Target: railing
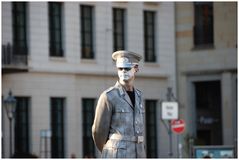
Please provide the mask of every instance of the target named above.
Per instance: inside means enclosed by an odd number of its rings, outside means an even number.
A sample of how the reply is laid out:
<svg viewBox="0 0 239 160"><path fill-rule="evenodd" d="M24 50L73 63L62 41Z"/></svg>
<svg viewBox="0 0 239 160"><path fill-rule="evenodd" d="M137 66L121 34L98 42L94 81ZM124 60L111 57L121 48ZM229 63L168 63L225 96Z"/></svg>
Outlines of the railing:
<svg viewBox="0 0 239 160"><path fill-rule="evenodd" d="M11 72L25 70L23 71L27 70L28 62L27 52L26 54L20 54L14 53L14 51L13 47L9 42L8 44L2 45L2 69L3 73L8 72L11 70Z"/></svg>

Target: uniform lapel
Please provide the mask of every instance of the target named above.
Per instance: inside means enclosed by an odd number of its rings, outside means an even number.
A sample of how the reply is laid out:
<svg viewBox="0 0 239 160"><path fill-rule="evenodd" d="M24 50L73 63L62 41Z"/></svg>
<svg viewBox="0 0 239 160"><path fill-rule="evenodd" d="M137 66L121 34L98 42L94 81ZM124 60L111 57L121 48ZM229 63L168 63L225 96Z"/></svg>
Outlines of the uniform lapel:
<svg viewBox="0 0 239 160"><path fill-rule="evenodd" d="M118 83L120 82L117 82L115 86L119 89L119 92L122 98L129 104L132 109L133 109L133 106L128 94L126 92L123 87Z"/></svg>
<svg viewBox="0 0 239 160"><path fill-rule="evenodd" d="M132 109L133 107L133 105L130 99L128 94L125 92L124 98L125 102L126 100L127 102L130 106Z"/></svg>

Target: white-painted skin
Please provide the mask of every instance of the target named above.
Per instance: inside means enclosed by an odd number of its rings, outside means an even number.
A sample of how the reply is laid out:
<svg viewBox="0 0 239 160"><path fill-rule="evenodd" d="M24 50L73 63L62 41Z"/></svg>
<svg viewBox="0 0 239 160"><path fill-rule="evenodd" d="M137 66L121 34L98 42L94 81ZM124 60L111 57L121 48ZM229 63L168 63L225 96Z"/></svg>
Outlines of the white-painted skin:
<svg viewBox="0 0 239 160"><path fill-rule="evenodd" d="M127 71L123 69L124 70L119 70L118 68L118 71L119 83L124 87L126 91L133 91L133 84L135 77L135 73L138 72L139 68L138 70L138 65L137 65L132 68L130 69L132 70Z"/></svg>

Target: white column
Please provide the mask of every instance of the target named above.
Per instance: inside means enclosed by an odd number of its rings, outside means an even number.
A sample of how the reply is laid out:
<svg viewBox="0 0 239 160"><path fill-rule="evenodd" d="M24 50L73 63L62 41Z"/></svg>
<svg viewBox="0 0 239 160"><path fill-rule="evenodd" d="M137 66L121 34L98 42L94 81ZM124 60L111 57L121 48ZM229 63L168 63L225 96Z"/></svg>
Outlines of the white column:
<svg viewBox="0 0 239 160"><path fill-rule="evenodd" d="M42 64L47 62L48 61L49 53L49 41L48 37L49 33L48 28L48 3L46 2L36 2L32 3L29 3L28 7L28 13L29 13L27 18L28 24L28 35L29 55L29 65L33 68L41 68L46 65L42 65Z"/></svg>
<svg viewBox="0 0 239 160"><path fill-rule="evenodd" d="M81 52L80 49L80 14L79 16L80 8L80 4L75 2L66 2L68 3L64 3L64 16L62 17L63 19L63 43L64 53L66 58L69 63L79 63L80 59Z"/></svg>
<svg viewBox="0 0 239 160"><path fill-rule="evenodd" d="M12 14L11 9L12 11L11 2L2 2L2 45L6 45L7 43L11 43L12 45L12 35L13 37L12 32Z"/></svg>
<svg viewBox="0 0 239 160"><path fill-rule="evenodd" d="M232 145L233 143L233 110L232 103L232 75L230 72L226 72L222 74L221 88L222 96L222 116L223 140L223 144L226 145Z"/></svg>

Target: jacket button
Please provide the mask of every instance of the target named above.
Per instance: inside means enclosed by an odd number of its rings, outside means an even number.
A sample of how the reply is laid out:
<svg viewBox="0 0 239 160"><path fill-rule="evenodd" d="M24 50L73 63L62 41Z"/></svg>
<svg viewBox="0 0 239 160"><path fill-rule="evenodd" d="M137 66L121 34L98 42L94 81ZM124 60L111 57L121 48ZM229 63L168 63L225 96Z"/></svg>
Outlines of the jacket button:
<svg viewBox="0 0 239 160"><path fill-rule="evenodd" d="M136 124L138 124L137 120L135 123Z"/></svg>

